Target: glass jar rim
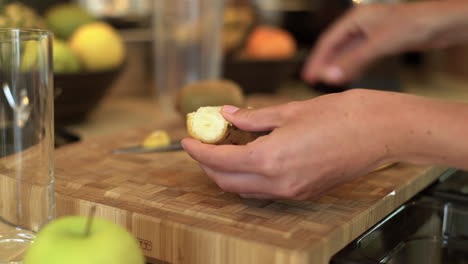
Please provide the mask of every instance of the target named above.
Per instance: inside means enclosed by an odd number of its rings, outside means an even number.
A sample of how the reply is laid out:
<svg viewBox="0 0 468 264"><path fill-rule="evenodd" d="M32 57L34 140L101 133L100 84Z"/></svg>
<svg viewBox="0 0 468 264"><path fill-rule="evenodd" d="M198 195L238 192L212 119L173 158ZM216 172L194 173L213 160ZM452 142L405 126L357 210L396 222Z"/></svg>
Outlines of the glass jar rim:
<svg viewBox="0 0 468 264"><path fill-rule="evenodd" d="M6 34L11 33L15 35L11 35L7 37L0 36L0 41L7 39L10 40L25 40L23 41L32 40L36 40L46 38L52 38L53 34L51 31L44 29L39 29L19 28L0 28L0 34Z"/></svg>

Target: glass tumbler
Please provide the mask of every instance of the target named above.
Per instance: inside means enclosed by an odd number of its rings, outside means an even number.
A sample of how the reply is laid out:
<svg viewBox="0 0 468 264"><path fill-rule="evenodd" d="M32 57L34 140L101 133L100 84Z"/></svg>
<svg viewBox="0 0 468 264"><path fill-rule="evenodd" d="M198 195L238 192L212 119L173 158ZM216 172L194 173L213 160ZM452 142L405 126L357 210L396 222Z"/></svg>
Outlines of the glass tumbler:
<svg viewBox="0 0 468 264"><path fill-rule="evenodd" d="M23 254L34 238L37 231L54 217L55 210L53 186L54 182L54 170L53 159L54 143L52 47L52 37L49 32L40 30L0 29L0 263L21 263Z"/></svg>
<svg viewBox="0 0 468 264"><path fill-rule="evenodd" d="M153 2L154 13L153 15L155 70L156 88L160 106L163 111L174 111L175 96L183 85L202 80L212 80L219 79L221 72L221 35L223 23L223 16L224 0L159 0Z"/></svg>

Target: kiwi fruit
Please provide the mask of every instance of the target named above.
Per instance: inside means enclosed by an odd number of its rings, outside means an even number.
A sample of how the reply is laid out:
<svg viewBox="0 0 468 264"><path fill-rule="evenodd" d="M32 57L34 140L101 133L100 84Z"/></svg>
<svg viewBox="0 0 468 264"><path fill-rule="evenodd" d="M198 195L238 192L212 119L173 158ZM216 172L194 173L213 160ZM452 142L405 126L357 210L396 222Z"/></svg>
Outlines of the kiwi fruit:
<svg viewBox="0 0 468 264"><path fill-rule="evenodd" d="M239 107L245 107L245 97L240 86L233 82L228 80L206 80L188 84L182 88L176 97L176 110L183 115L196 111L198 108L206 106L212 106L233 105Z"/></svg>

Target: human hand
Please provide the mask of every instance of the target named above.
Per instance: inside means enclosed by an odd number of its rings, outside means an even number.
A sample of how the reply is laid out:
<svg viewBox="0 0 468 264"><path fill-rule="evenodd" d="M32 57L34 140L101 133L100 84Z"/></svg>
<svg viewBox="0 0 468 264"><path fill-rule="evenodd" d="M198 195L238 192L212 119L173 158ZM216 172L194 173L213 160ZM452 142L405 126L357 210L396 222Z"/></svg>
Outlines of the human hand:
<svg viewBox="0 0 468 264"><path fill-rule="evenodd" d="M388 123L388 117L394 114L393 108L385 106L385 98L393 97L393 93L388 93L366 90L353 90L348 92L323 96L315 99L254 110L250 109L240 109L232 113L233 107L223 107L225 118L241 129L248 131L273 131L268 135L264 136L244 146L224 145L208 145L193 139L185 139L181 142L188 154L199 162L204 171L225 191L237 193L246 198L270 199L272 198L307 199L315 198L337 185L370 172L377 167L388 162L393 158L388 135L392 125Z"/></svg>
<svg viewBox="0 0 468 264"><path fill-rule="evenodd" d="M415 3L379 4L360 5L352 9L340 19L326 32L321 37L307 62L303 72L303 78L310 83L321 81L333 84L343 84L360 76L367 66L379 58L388 55L410 50L423 50L431 48L439 48L468 41L468 34L466 30L468 23L468 1L427 1Z"/></svg>

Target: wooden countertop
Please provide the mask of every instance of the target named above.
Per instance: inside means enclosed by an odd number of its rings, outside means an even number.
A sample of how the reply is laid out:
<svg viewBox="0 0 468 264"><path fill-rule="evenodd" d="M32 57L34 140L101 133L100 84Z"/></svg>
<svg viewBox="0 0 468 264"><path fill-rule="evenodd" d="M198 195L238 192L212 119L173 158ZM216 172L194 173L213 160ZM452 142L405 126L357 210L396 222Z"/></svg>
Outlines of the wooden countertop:
<svg viewBox="0 0 468 264"><path fill-rule="evenodd" d="M140 95L134 96L112 96L104 99L97 109L90 115L86 122L79 124L68 126L67 129L82 136L84 139L113 134L140 126L144 126L151 123L178 118L177 116L169 115L162 115L157 106L157 100L151 96L144 95ZM440 72L434 71L423 72L419 71L406 71L401 74L402 92L446 100L468 102L468 76L464 79L458 78L454 78ZM250 105L261 106L277 103L281 103L293 100L301 100L316 97L323 93L305 88L303 85L293 83L286 85L273 95L255 95L250 98Z"/></svg>

